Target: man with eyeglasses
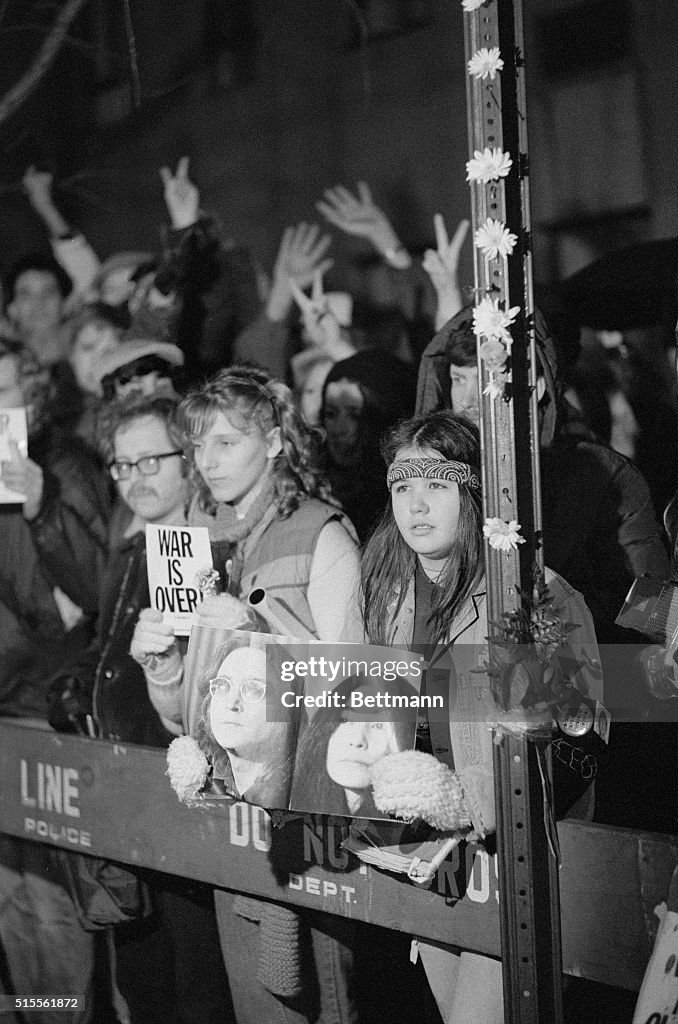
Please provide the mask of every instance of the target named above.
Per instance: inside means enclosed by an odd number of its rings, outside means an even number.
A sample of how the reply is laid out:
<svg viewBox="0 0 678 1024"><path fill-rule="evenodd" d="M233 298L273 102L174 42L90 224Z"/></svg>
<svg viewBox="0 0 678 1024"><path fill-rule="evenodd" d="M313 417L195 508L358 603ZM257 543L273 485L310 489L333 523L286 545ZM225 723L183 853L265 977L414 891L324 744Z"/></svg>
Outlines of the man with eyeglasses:
<svg viewBox="0 0 678 1024"><path fill-rule="evenodd" d="M121 538L113 544L102 588L100 620L97 641L73 669L70 688L64 674L53 683L52 724L63 731L94 731L112 740L166 746L171 738L148 701L144 677L128 653L132 633L140 609L150 604L146 571L145 524L184 525L184 511L190 492L182 446L183 437L176 423L177 399L163 394L147 396L135 394L103 407L99 425L100 449L129 518ZM91 709L92 697L96 710L96 723Z"/></svg>
<svg viewBox="0 0 678 1024"><path fill-rule="evenodd" d="M183 437L176 421L178 399L165 394L135 395L105 405L99 426L100 448L121 499L132 515L121 539L113 546L104 582L97 642L68 672L62 674L52 683L50 721L56 729L96 733L111 740L165 748L172 738L149 701L143 669L129 656L130 641L141 609L150 605L146 565L145 524L185 525L185 510L191 491L182 450ZM229 995L213 914L211 889L199 883L152 873L148 876L157 905L156 925L116 933L119 987L129 1004L133 1020L202 1022L221 1020Z"/></svg>
<svg viewBox="0 0 678 1024"><path fill-rule="evenodd" d="M280 775L288 746L289 723L269 721L264 699L266 692L266 650L249 647L237 647L224 656L218 667L216 676L209 681L210 702L209 717L210 729L218 745L227 752L234 785L232 792L242 795L251 790L267 767L276 766Z"/></svg>

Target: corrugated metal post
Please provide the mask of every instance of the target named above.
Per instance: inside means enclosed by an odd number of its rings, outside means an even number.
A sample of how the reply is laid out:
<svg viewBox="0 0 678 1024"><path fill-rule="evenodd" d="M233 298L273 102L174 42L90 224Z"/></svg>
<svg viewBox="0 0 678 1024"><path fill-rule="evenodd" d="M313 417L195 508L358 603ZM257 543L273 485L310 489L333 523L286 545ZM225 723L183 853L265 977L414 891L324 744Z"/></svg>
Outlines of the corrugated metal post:
<svg viewBox="0 0 678 1024"><path fill-rule="evenodd" d="M466 61L480 50L498 47L504 67L493 77L467 76L468 119L470 157L475 151L496 148L510 155L512 162L508 175L470 184L474 232L489 219L501 222L518 237L512 253L490 258L475 246L476 305L484 298L498 299L500 308L521 307L511 329L511 380L504 397L481 396L481 423L485 516L519 521L526 542L507 555L486 546L489 622L501 622L502 612L517 607L521 592L531 593L533 565L542 563L539 541L541 526L536 368L532 284L527 133L521 0L487 0L483 5L464 12ZM505 1009L505 1019L513 1024L558 1024L562 1021L560 924L558 868L545 828L542 785L537 763L537 742L506 736L495 749L499 877ZM487 362L479 358L479 380L483 392L490 379Z"/></svg>

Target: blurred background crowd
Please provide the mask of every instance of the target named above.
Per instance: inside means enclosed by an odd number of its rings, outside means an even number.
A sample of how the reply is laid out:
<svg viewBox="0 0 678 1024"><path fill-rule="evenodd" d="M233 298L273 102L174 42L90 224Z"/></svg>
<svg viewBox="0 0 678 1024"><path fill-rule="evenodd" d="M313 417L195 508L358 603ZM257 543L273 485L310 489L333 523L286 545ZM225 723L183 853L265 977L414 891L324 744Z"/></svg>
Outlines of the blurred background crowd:
<svg viewBox="0 0 678 1024"><path fill-rule="evenodd" d="M201 4L201 22L176 3L162 25L139 3L134 24L119 20L102 0L77 10L72 39L94 46L94 73L79 52L67 76L62 60L10 125L0 100L0 130L9 163L0 186L2 293L0 328L0 409L26 408L28 447L13 446L0 466L0 482L27 498L0 506L0 714L91 735L166 747L171 735L149 705L143 678L127 654L138 612L145 604L143 523L180 523L192 483L173 458L184 446L175 417L180 396L224 368L254 363L288 386L318 445L318 467L365 545L387 503L386 470L378 445L383 432L402 418L446 408L478 424L479 402L467 194L462 185L466 150L461 29L439 2L324 4ZM535 260L544 554L546 563L583 594L593 616L599 643L612 651L650 642L615 622L629 588L636 578L671 579L678 531L678 394L675 368L678 288L678 206L671 154L677 145L661 111L671 79L672 6L597 2L555 5L533 1L526 26L537 58L533 66ZM673 689L651 691L641 670L608 653L604 696L613 716L609 769L597 783L595 821L677 834L678 799L665 785L678 766ZM190 894L165 881L154 883L168 937L132 935L117 945L129 1003L148 998L132 967L149 942L183 951L186 971L220 972L210 898L198 885ZM88 665L89 690L78 694L75 674L54 690L51 679L77 662ZM185 935L197 926L207 936L201 956L187 957ZM20 30L23 20L5 3L0 28ZM130 74L120 72L120 53L138 58ZM226 982L212 987L215 1020ZM591 26L616 25L602 43ZM336 167L357 169L354 178L337 181ZM191 63L208 39L200 75Z"/></svg>

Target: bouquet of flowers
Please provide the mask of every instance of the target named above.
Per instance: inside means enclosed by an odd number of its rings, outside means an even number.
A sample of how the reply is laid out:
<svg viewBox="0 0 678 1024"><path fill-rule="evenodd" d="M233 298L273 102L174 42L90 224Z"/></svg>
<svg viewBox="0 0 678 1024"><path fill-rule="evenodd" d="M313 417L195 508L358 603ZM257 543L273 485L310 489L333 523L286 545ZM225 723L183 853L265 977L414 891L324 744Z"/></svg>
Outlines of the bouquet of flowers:
<svg viewBox="0 0 678 1024"><path fill-rule="evenodd" d="M503 613L501 622L490 623L494 630L490 638L490 658L482 670L489 674L495 699L503 712L501 726L509 731L528 732L546 736L551 734L555 708L567 699L571 686L559 668L554 656L578 624L563 620L555 607L542 570L535 567L532 591L528 596L519 591L521 603L516 609Z"/></svg>

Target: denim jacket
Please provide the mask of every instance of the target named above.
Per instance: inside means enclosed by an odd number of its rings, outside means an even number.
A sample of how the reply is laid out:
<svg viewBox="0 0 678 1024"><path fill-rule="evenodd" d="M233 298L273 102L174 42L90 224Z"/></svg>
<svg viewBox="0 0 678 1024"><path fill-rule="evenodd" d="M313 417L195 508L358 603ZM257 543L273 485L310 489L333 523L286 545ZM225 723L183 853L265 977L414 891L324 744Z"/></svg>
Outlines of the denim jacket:
<svg viewBox="0 0 678 1024"><path fill-rule="evenodd" d="M446 691L445 711L447 729L441 728L433 712L429 712L433 751L438 758L453 766L461 781L476 832L483 836L496 828L494 796L492 723L501 723L504 712L494 699L488 674L482 670L488 659L488 627L485 578L483 578L450 624L445 644L433 659L427 677L427 686ZM603 686L597 641L591 615L581 595L559 576L547 568L545 575L555 609L563 621L577 623L577 628L569 634L567 643L558 650L559 660L570 668L570 680L583 695L602 701ZM414 625L414 578L410 583L404 600L396 614L397 597L391 603L393 619L389 641L393 646L408 647L412 644Z"/></svg>

